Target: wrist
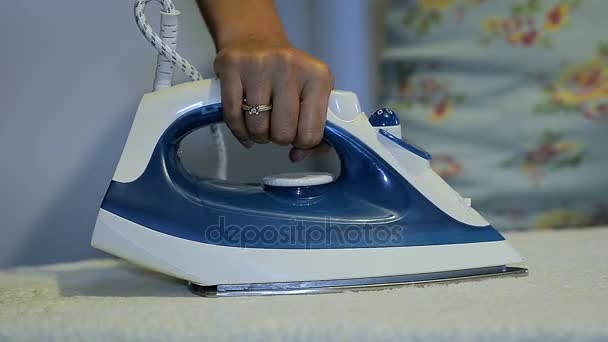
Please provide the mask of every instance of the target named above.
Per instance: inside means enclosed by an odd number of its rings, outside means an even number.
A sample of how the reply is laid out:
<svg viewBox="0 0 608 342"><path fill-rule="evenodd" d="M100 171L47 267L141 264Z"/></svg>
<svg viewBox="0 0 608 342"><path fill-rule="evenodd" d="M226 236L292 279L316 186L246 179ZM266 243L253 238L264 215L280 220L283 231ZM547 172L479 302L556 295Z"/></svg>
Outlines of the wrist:
<svg viewBox="0 0 608 342"><path fill-rule="evenodd" d="M252 41L268 44L284 45L289 43L287 36L276 8L273 0L197 0L200 6L207 25L215 43L217 51L219 51L229 46L242 45Z"/></svg>
<svg viewBox="0 0 608 342"><path fill-rule="evenodd" d="M281 27L261 30L245 30L241 31L237 30L227 31L217 35L215 38L215 42L217 51L220 51L228 47L235 46L249 46L249 45L270 47L269 46L277 47L291 45L288 39L287 35Z"/></svg>

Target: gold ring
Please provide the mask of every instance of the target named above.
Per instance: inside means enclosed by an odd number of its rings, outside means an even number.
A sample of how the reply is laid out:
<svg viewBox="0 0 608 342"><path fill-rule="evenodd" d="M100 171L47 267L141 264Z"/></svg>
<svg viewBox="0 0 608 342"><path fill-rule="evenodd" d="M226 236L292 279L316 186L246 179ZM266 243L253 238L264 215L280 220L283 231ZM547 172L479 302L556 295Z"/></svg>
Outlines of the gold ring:
<svg viewBox="0 0 608 342"><path fill-rule="evenodd" d="M252 105L242 104L242 109L250 115L258 115L263 112L269 111L272 109L272 105L269 104L265 105Z"/></svg>

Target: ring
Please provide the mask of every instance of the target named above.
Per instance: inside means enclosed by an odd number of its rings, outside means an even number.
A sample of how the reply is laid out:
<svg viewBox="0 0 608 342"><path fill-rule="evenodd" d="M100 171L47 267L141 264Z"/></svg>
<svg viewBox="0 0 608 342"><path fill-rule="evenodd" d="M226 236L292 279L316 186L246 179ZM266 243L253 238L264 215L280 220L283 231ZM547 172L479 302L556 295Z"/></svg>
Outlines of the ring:
<svg viewBox="0 0 608 342"><path fill-rule="evenodd" d="M265 105L252 105L242 104L242 109L248 113L250 115L258 115L263 112L269 111L272 109L272 105L269 104Z"/></svg>

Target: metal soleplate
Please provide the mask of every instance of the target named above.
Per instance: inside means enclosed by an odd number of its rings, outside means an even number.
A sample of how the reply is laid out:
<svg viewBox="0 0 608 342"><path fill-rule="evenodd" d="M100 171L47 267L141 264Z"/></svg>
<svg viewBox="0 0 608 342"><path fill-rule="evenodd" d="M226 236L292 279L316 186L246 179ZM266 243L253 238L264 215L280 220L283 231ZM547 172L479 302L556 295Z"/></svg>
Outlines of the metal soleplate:
<svg viewBox="0 0 608 342"><path fill-rule="evenodd" d="M267 296L272 295L315 294L334 293L349 291L378 290L407 285L421 285L431 283L442 283L473 280L494 277L516 276L517 277L526 276L529 271L525 268L502 266L419 274L379 277L332 280L267 283L259 283L207 286L203 286L192 283L188 284L190 289L196 295L207 297Z"/></svg>

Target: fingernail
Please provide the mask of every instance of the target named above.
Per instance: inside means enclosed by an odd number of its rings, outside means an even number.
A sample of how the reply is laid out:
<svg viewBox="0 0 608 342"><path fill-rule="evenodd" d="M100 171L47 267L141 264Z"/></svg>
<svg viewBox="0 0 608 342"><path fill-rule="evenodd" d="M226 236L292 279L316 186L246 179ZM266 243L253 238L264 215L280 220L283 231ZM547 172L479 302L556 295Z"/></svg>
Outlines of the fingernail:
<svg viewBox="0 0 608 342"><path fill-rule="evenodd" d="M254 144L254 142L250 140L243 140L239 142L246 148L251 148Z"/></svg>

